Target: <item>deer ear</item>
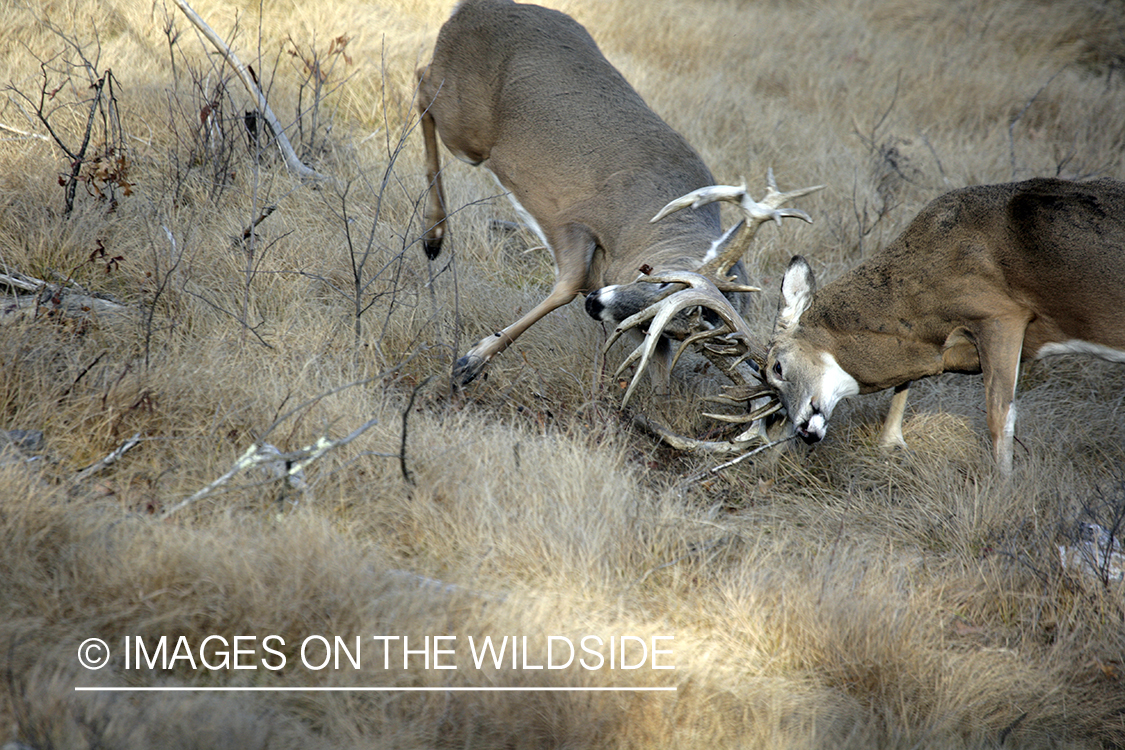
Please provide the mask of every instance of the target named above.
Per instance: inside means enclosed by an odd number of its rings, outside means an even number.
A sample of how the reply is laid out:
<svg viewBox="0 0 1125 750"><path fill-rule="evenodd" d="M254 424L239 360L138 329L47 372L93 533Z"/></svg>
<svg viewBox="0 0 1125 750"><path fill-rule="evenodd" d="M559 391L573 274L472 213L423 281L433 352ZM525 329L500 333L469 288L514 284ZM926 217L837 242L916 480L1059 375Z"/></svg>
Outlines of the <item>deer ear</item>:
<svg viewBox="0 0 1125 750"><path fill-rule="evenodd" d="M810 304L816 288L815 279L811 268L803 256L794 256L790 262L782 281L777 317L775 323L775 332L785 330L796 326L800 317Z"/></svg>

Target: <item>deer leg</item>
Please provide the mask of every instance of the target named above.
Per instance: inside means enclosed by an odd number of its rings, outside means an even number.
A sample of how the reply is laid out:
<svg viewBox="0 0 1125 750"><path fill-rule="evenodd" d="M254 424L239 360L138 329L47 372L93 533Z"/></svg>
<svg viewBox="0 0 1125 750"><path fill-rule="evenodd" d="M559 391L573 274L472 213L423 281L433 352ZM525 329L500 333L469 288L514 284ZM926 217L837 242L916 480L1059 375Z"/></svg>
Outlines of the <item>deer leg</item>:
<svg viewBox="0 0 1125 750"><path fill-rule="evenodd" d="M425 153L427 178L430 189L427 195L423 218L425 229L423 237L423 247L428 258L434 260L439 254L445 231L446 215L444 193L442 185L440 154L435 121L430 110L434 100L433 95L427 95L428 87L424 69L420 69L418 73L419 83L419 93L418 102Z"/></svg>
<svg viewBox="0 0 1125 750"><path fill-rule="evenodd" d="M1013 451L1016 410L1014 402L1024 335L1028 319L1025 315L1017 317L995 318L983 322L976 333L976 337L985 389L987 421L993 444L993 454L1002 475L1006 477L1011 476L1013 465Z"/></svg>
<svg viewBox="0 0 1125 750"><path fill-rule="evenodd" d="M578 294L586 290L587 266L595 245L595 239L587 227L569 224L557 237L548 237L556 260L556 282L548 297L514 323L499 331L484 338L456 362L453 372L454 382L466 385L478 376L492 358L503 351L531 326L552 311L571 302Z"/></svg>
<svg viewBox="0 0 1125 750"><path fill-rule="evenodd" d="M907 448L902 432L902 424L910 385L908 381L894 388L894 392L887 415L880 433L879 446L882 450L889 451L899 447Z"/></svg>

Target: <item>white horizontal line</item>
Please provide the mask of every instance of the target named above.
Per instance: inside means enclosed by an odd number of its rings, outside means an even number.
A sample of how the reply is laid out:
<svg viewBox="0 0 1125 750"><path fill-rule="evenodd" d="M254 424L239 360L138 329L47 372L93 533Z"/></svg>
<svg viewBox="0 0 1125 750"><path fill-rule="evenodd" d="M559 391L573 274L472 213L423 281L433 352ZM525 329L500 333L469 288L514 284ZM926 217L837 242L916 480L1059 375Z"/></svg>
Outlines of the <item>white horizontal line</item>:
<svg viewBox="0 0 1125 750"><path fill-rule="evenodd" d="M678 691L678 687L372 687L368 686L354 687L333 686L327 687L231 687L227 686L209 687L176 686L170 687L83 687L77 686L73 689L77 692L639 692Z"/></svg>

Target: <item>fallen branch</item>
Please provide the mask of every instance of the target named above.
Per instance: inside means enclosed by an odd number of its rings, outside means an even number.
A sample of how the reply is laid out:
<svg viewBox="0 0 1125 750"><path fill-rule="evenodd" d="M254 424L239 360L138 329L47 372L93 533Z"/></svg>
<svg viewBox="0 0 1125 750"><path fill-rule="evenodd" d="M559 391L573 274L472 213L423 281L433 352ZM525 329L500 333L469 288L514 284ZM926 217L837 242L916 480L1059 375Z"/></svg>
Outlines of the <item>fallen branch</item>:
<svg viewBox="0 0 1125 750"><path fill-rule="evenodd" d="M0 286L28 294L14 296L14 304L4 306L0 311L0 322L9 322L29 315L34 317L44 309L51 313L58 311L71 316L84 316L92 312L99 314L116 314L131 311L128 306L90 294L75 284L54 284L16 272L0 273Z"/></svg>
<svg viewBox="0 0 1125 750"><path fill-rule="evenodd" d="M98 472L111 466L119 460L123 455L141 442L141 433L138 432L103 458L78 472L74 477L72 481L79 482Z"/></svg>
<svg viewBox="0 0 1125 750"><path fill-rule="evenodd" d="M255 443L250 446L229 471L192 495L168 509L160 517L165 520L172 514L205 497L228 483L239 473L247 469L264 465L270 465L276 468L280 465L284 465L284 470L277 472L279 478L284 477L295 486L301 486L304 468L331 450L346 445L377 423L377 419L371 419L344 438L334 441L322 437L312 444L293 452L283 453L269 443Z"/></svg>
<svg viewBox="0 0 1125 750"><path fill-rule="evenodd" d="M37 292L46 285L46 282L26 276L18 272L13 274L5 273L0 273L0 284L6 285L25 292Z"/></svg>
<svg viewBox="0 0 1125 750"><path fill-rule="evenodd" d="M259 113L264 117L272 130L287 165L300 176L306 179L325 180L330 179L308 167L300 160L285 134L280 122L271 109L264 94L246 68L227 44L188 4L185 0L172 0L188 18L215 47L236 73L252 97L256 100Z"/></svg>
<svg viewBox="0 0 1125 750"><path fill-rule="evenodd" d="M41 134L23 131L8 125L0 123L0 131L12 133L24 139L38 139L49 143L51 139L46 136Z"/></svg>

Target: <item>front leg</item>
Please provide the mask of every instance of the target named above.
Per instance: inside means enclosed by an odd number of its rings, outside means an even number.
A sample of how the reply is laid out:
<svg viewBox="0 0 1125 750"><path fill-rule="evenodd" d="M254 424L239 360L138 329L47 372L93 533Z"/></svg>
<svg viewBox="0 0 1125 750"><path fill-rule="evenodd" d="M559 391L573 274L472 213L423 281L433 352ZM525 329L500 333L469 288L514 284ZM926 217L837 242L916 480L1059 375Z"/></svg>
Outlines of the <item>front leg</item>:
<svg viewBox="0 0 1125 750"><path fill-rule="evenodd" d="M453 371L453 380L456 385L465 385L473 380L482 372L489 361L508 347L525 331L550 312L570 302L580 293L586 291L587 259L591 256L595 242L594 236L586 226L571 224L556 232L547 233L547 238L555 256L557 269L556 282L548 297L514 323L499 331L484 338L456 362Z"/></svg>
<svg viewBox="0 0 1125 750"><path fill-rule="evenodd" d="M890 451L898 447L907 448L902 432L902 425L909 389L910 383L909 381L894 388L894 392L887 415L880 433L878 446L885 451Z"/></svg>
<svg viewBox="0 0 1125 750"><path fill-rule="evenodd" d="M984 381L987 417L987 421L993 444L993 454L1001 474L1005 477L1011 476L1013 466L1013 452L1016 411L1014 402L1024 335L1029 318L1026 314L1019 313L983 321L975 332Z"/></svg>

